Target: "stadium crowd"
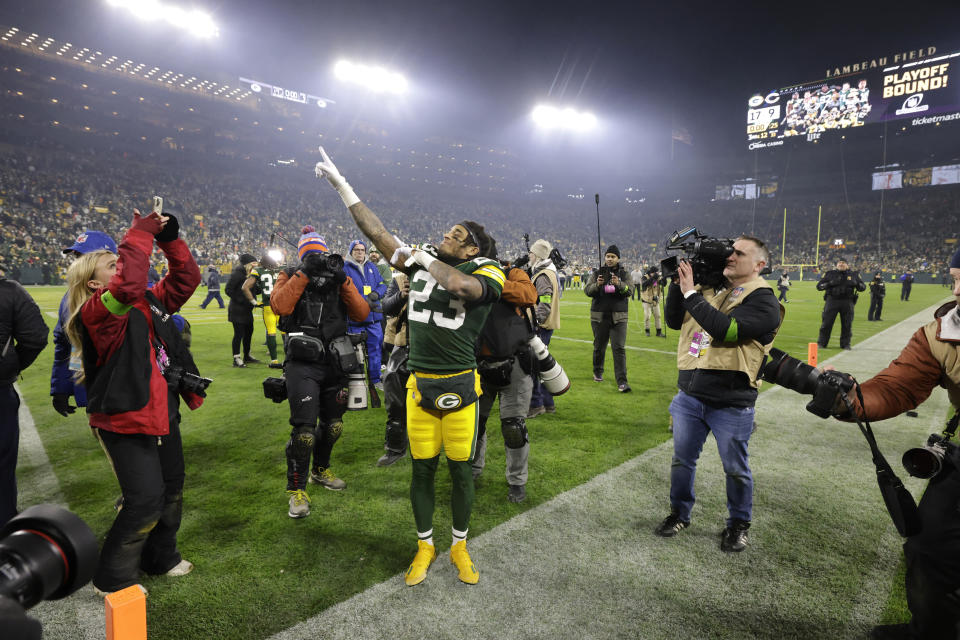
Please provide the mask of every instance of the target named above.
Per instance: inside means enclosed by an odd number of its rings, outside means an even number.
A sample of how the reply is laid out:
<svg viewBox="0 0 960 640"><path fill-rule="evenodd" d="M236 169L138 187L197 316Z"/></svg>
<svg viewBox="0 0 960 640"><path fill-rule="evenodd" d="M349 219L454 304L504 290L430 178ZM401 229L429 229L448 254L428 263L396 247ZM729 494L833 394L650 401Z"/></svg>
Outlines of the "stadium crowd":
<svg viewBox="0 0 960 640"><path fill-rule="evenodd" d="M80 153L55 148L13 147L0 160L0 253L12 275L31 267L42 270L43 283L61 282L63 266L57 247L68 246L85 228L101 228L116 236L124 227L126 213L136 206L144 207L154 193L164 196L166 209L180 216L198 263L216 265L225 271L240 252L262 253L269 245L289 249L280 236L294 236L305 223L324 229L333 248L343 253L357 232L343 223L335 202L316 188L315 178L303 169L256 165L237 160L173 151L138 158L107 150L90 150ZM497 235L502 257L524 256L523 233L553 237L572 271L581 272L597 263L596 232L585 201L529 196L480 195L374 181L370 201L379 210L392 212L411 242L431 241L444 233L438 212L457 218L483 220ZM820 265L830 265L838 254L832 246L835 238L843 239L842 254L861 272L883 271L897 276L907 270L936 274L955 246L946 243L955 225L948 224L960 206L960 187L942 187L900 192L885 200L880 248L877 244L878 205L875 201L824 204L820 230ZM615 233L627 265L651 264L663 257L663 240L676 228L692 224L711 237L735 237L748 229L770 239L774 265L815 265L818 205L789 202L763 202L756 213L749 201L675 205L660 211L617 209L603 226ZM788 208L787 253L781 261L782 207Z"/></svg>

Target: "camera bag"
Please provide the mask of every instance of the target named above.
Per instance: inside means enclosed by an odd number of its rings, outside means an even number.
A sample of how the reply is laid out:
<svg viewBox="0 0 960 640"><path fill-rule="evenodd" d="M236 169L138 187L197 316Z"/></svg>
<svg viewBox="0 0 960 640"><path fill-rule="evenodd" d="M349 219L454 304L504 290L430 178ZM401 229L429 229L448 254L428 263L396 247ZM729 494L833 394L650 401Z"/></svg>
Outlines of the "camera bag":
<svg viewBox="0 0 960 640"><path fill-rule="evenodd" d="M302 333L288 334L286 349L288 357L297 361L309 363L314 363L322 361L325 351L322 341L320 339L306 335Z"/></svg>

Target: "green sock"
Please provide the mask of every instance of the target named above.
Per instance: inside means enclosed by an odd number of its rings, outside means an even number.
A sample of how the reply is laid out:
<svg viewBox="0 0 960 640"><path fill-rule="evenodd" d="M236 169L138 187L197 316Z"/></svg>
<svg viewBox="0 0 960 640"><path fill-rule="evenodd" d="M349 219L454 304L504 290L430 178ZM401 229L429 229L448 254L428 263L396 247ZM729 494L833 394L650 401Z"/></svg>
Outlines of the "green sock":
<svg viewBox="0 0 960 640"><path fill-rule="evenodd" d="M412 475L410 493L413 511L418 532L432 531L432 518L434 510L435 496L435 474L440 456L428 459L412 459Z"/></svg>
<svg viewBox="0 0 960 640"><path fill-rule="evenodd" d="M266 338L266 342L270 357L272 361L277 360L277 342L276 335L267 334Z"/></svg>
<svg viewBox="0 0 960 640"><path fill-rule="evenodd" d="M452 461L448 459L448 464L452 482L451 503L453 528L463 532L468 531L471 511L474 498L474 485L472 473L472 466L470 461Z"/></svg>

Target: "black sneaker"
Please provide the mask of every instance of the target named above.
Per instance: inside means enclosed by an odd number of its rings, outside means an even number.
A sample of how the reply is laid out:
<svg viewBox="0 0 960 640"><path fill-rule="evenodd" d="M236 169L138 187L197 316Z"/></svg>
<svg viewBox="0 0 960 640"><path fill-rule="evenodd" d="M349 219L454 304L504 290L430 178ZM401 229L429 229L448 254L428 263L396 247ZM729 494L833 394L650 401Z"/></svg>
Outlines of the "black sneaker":
<svg viewBox="0 0 960 640"><path fill-rule="evenodd" d="M247 364L258 364L262 362L262 361L253 357L249 356L245 356L242 361Z"/></svg>
<svg viewBox="0 0 960 640"><path fill-rule="evenodd" d="M397 452L390 450L386 450L384 454L376 461L376 466L380 467L389 466L403 458L406 452Z"/></svg>
<svg viewBox="0 0 960 640"><path fill-rule="evenodd" d="M520 503L526 498L525 485L509 485L508 494L508 501L515 503Z"/></svg>
<svg viewBox="0 0 960 640"><path fill-rule="evenodd" d="M688 521L681 520L676 513L671 513L656 527L655 534L662 537L672 537L689 526L690 522Z"/></svg>
<svg viewBox="0 0 960 640"><path fill-rule="evenodd" d="M721 550L725 552L741 552L746 548L748 541L748 530L750 526L750 522L737 519L733 519L729 525L725 528L721 534Z"/></svg>

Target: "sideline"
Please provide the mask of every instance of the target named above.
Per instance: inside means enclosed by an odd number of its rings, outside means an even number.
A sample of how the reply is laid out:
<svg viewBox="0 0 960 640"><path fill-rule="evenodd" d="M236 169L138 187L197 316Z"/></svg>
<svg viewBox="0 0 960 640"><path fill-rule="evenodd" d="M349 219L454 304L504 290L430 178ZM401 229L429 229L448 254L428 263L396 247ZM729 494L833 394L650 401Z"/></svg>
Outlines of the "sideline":
<svg viewBox="0 0 960 640"><path fill-rule="evenodd" d="M900 540L882 505L868 448L856 426L817 418L804 410L808 397L776 386L762 393L757 404L758 431L750 443L755 479L755 516L749 549L742 554L722 554L716 541L726 513L723 474L715 446L707 443L697 472L698 500L689 529L673 540L658 539L651 531L667 512L672 445L669 441L470 540L471 552L482 578L477 586L459 584L445 550L440 552L424 583L408 589L399 574L275 636L271 640L311 638L460 638L467 634L480 638L676 638L680 637L767 638L865 637L882 613L901 555ZM829 363L864 380L894 359L913 332L931 318L935 305L829 359ZM899 417L873 425L881 448L895 465L901 451L920 444L929 432L940 430L949 402L940 388L919 408L920 418ZM926 483L908 477L896 467L915 496Z"/></svg>

